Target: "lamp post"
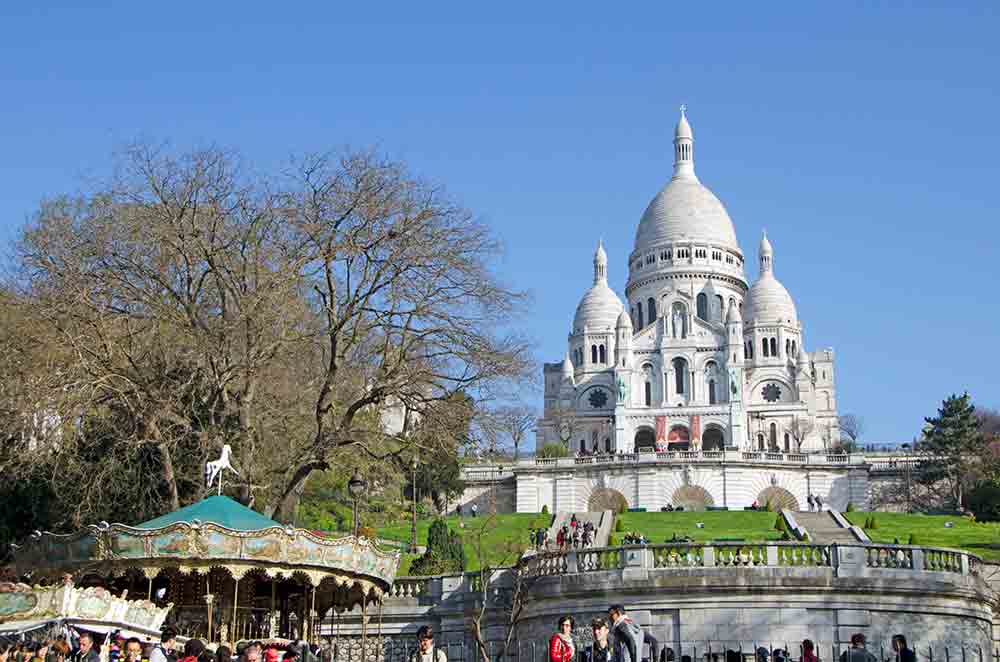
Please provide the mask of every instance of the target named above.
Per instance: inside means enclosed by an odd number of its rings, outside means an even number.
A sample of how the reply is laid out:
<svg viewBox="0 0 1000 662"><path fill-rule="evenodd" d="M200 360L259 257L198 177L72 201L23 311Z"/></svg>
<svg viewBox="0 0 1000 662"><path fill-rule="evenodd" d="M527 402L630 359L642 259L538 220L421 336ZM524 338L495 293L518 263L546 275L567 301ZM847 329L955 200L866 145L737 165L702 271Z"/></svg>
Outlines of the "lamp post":
<svg viewBox="0 0 1000 662"><path fill-rule="evenodd" d="M348 488L353 500L353 533L354 537L358 537L359 524L358 501L364 492L367 486L366 482L360 475L356 468L354 473L348 482Z"/></svg>
<svg viewBox="0 0 1000 662"><path fill-rule="evenodd" d="M412 506L411 537L410 548L410 553L416 553L417 545L417 486L416 482L417 460L415 456L411 462L412 476L411 488Z"/></svg>

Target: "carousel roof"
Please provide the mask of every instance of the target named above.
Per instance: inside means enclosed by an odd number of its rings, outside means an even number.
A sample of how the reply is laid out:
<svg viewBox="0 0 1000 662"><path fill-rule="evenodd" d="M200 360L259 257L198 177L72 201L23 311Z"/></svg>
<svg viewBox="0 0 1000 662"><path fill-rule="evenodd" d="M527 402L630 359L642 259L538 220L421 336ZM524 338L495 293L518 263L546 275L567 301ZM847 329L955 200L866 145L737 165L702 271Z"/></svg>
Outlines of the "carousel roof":
<svg viewBox="0 0 1000 662"><path fill-rule="evenodd" d="M135 526L140 529L160 529L179 522L192 523L196 522L213 523L234 531L250 531L283 526L278 523L226 496L212 496L203 500Z"/></svg>
<svg viewBox="0 0 1000 662"><path fill-rule="evenodd" d="M37 532L19 545L13 545L12 567L20 574L38 577L57 577L65 571L74 575L92 573L120 574L130 569L140 570L150 579L170 567L184 574L207 572L214 567L225 568L237 580L249 572L259 571L270 577L301 575L315 587L330 579L342 597L336 601L345 606L380 595L392 585L400 558L399 552L381 550L368 538L347 536L332 539L273 521L227 497L213 496L174 512L135 526L101 523L67 535Z"/></svg>

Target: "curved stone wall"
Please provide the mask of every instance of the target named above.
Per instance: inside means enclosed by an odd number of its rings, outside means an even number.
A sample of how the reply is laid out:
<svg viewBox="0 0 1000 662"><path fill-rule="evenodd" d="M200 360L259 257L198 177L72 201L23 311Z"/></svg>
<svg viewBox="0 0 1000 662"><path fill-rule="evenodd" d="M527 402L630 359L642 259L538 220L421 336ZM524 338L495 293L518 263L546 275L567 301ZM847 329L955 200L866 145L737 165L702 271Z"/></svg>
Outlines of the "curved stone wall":
<svg viewBox="0 0 1000 662"><path fill-rule="evenodd" d="M521 662L542 661L546 641L559 617L568 613L576 619L578 644L589 643L589 619L604 615L609 604L624 603L634 619L666 645L685 654L764 647L787 647L794 652L802 638L817 642L821 659L834 660L855 632L865 633L876 656L895 633L902 633L926 655L928 647L943 660L947 646L953 659L959 659L964 648L969 662L976 662L980 646L987 661L991 652L993 608L997 596L982 577L978 557L954 550L885 545L824 545L793 543L745 544L717 543L606 548L577 552L540 554L525 561L530 598L516 637ZM433 624L440 642L450 645L456 655L469 646L470 617L480 593L475 591L477 575L427 578L399 578L381 614L385 641L410 641L419 624ZM347 637L360 632L359 612L340 618L335 628ZM490 637L502 639L499 610L494 610ZM510 583L510 573L500 573L493 579L498 588ZM335 626L326 621L327 633Z"/></svg>

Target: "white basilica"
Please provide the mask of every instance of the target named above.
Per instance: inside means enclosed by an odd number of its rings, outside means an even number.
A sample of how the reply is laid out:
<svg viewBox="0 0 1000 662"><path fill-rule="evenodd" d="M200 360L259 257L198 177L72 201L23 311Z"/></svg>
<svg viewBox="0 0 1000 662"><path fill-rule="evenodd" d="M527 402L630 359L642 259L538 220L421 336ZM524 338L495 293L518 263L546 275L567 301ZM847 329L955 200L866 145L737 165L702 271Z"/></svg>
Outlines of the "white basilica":
<svg viewBox="0 0 1000 662"><path fill-rule="evenodd" d="M600 243L595 253L593 283L579 302L568 338L568 351L563 362L544 365L544 416L539 422L537 445L558 441L577 453L630 453L642 450L714 450L731 449L793 453L824 452L837 437L833 350L805 351L804 331L791 296L775 275L775 253L766 235L760 241L758 278L751 286L744 269L744 257L725 206L695 175L693 132L682 110L675 132L673 176L647 206L638 226L625 289L625 304L607 283L607 255Z"/></svg>

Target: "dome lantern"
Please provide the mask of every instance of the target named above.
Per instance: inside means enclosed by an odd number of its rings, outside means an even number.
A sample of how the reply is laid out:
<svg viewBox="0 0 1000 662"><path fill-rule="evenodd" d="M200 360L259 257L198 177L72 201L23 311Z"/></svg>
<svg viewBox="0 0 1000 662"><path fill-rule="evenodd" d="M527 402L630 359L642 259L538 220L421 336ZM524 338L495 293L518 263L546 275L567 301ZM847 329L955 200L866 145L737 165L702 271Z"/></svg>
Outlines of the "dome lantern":
<svg viewBox="0 0 1000 662"><path fill-rule="evenodd" d="M674 139L675 155L673 178L695 178L693 158L693 133L686 117L686 105L681 105L680 110L680 117L676 126Z"/></svg>

